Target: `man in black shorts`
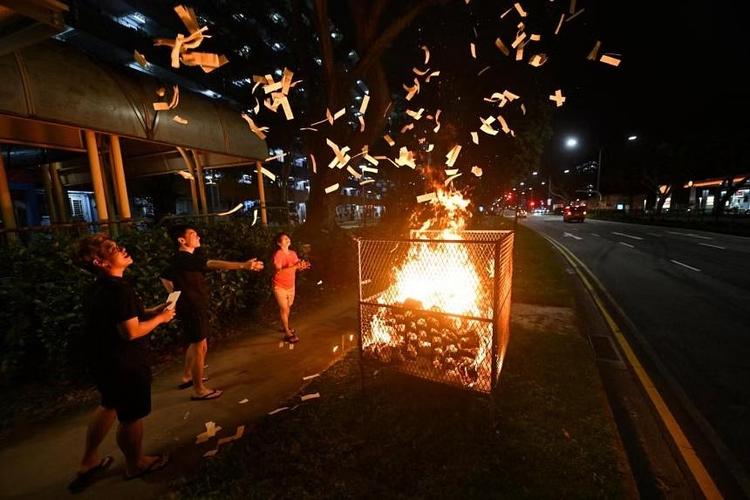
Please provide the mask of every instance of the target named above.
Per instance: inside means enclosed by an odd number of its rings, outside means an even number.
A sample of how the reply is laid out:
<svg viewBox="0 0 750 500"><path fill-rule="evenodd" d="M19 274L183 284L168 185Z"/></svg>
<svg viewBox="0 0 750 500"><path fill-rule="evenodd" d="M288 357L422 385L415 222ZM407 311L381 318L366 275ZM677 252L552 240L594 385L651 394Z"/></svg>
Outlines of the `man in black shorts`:
<svg viewBox="0 0 750 500"><path fill-rule="evenodd" d="M117 442L126 459L126 479L131 479L164 467L168 460L168 456L147 456L142 453L143 419L151 411L151 376L148 352L147 336L158 326L171 320L176 313L164 304L146 310L131 285L123 279L124 272L133 261L127 251L104 233L83 237L78 243L74 258L80 266L99 275L84 302L87 353L96 384L101 396L101 404L94 412L88 425L85 450L77 476L69 486L72 491L80 491L111 465L112 457L99 458L98 449L117 417L118 421Z"/></svg>
<svg viewBox="0 0 750 500"><path fill-rule="evenodd" d="M200 237L194 227L187 225L176 225L169 229L170 237L178 246L178 250L165 271L161 274L161 280L168 292L180 291L181 295L176 305L177 314L187 345L186 355L183 375L178 387L184 389L193 386L192 400L208 400L220 397L223 391L205 386L204 367L207 350L207 338L209 330L209 291L204 275L209 270L243 270L259 271L263 269L263 262L253 259L243 262L236 262L217 260L208 260L200 251Z"/></svg>

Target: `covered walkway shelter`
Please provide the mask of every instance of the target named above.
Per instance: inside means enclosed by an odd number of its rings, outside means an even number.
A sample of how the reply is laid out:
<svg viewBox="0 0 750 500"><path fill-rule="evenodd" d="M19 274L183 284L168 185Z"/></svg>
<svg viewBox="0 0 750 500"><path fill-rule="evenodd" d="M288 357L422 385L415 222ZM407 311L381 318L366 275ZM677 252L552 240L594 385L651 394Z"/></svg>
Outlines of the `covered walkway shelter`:
<svg viewBox="0 0 750 500"><path fill-rule="evenodd" d="M112 68L53 40L45 40L8 51L3 50L6 44L0 45L0 201L2 205L2 232L14 235L19 230L8 181L5 162L15 156L20 160L42 150L44 159L37 162L52 225L69 222L70 208L64 192L67 186L92 185L96 218L100 225L131 220L128 185L133 179L180 173L190 185L192 214L206 214L208 210L203 170L242 166L254 166L268 156L266 143L252 134L238 112L221 101L186 91L181 92L175 110L155 111L152 102L170 100L172 87L140 73ZM256 168L260 194L263 199L260 168ZM177 115L188 123L175 121Z"/></svg>

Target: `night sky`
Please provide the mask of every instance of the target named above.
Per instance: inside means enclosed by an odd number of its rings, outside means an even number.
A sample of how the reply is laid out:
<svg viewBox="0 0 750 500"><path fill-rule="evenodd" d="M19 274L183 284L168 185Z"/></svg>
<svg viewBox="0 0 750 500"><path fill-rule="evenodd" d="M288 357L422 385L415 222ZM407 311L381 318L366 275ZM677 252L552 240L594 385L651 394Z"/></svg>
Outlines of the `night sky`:
<svg viewBox="0 0 750 500"><path fill-rule="evenodd" d="M745 129L750 104L748 78L743 75L750 53L741 29L749 11L747 2L711 1L578 0L576 10L585 9L576 19L564 23L558 36L551 35L563 11L568 15L570 0L528 0L521 2L528 13L526 31L542 33L543 39L539 44L530 44L526 55L544 51L550 59L541 69L507 59L493 45L498 35L510 46L520 19L514 9L501 21L500 14L513 5L513 1L473 0L467 5L463 0L451 0L425 11L394 43L384 56L393 94L400 94L401 84L412 82L411 67L423 68L420 44L426 44L432 51L431 69L443 72L409 107L442 108L447 130L452 126L458 139L467 142L469 130L478 130L478 115L489 116L493 111L480 99L507 88L530 100L535 96L552 109L554 134L542 160L546 168L558 168L563 138L575 133L582 143L577 160L591 158L598 145L617 155L628 135L638 134L641 148L664 141L678 141L689 134L692 138L721 135L730 130ZM194 69L181 69L177 72L235 100L240 107L252 107L249 88L238 88L230 82L288 65L309 86L318 75L306 74L300 59L315 54L314 26L302 26L303 34L269 21L268 12L293 5L260 0L249 5L245 2L196 0L193 4L199 16L206 14L213 37L201 50L229 53L230 64L207 77ZM130 53L137 47L153 62L167 68L168 51L151 46L152 36L135 36L128 30L96 22L98 7L109 13L136 9L155 21L159 35L172 37L183 28L172 10L174 2L159 1L101 2L78 1L71 22ZM330 1L330 14L335 25L343 34L342 50L354 44L345 1ZM325 110L307 94L293 103L300 126L320 118ZM621 54L622 64L617 68L585 59L597 40L602 42L600 53ZM287 147L291 133L280 134L279 119L265 115L276 133L269 136L269 145ZM261 39L264 35L288 44L287 50L274 54ZM559 87L568 98L564 106L557 109L546 97ZM396 16L412 4L395 2L385 18ZM241 59L235 53L244 43L252 47L251 56ZM472 61L467 44L473 41L478 47L478 59ZM247 13L245 22L232 17L239 5ZM505 108L509 120L524 120L518 111ZM508 137L485 137L483 141L495 140L500 151ZM308 49L306 55L295 51L295 43ZM490 69L476 76L487 65Z"/></svg>

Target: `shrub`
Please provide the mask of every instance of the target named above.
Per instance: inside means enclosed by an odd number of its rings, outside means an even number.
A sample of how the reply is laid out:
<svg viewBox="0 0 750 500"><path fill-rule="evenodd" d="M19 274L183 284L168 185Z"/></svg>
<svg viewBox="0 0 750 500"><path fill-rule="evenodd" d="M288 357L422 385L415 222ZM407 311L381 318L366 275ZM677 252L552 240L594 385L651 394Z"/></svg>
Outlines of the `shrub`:
<svg viewBox="0 0 750 500"><path fill-rule="evenodd" d="M73 265L70 255L75 239L63 234L34 234L26 245L6 245L0 246L0 342L0 385L31 379L43 380L52 377L67 379L78 377L85 371L85 360L81 357L84 328L82 313L82 296L95 277ZM125 275L133 281L146 307L165 301L166 294L158 278L175 249L163 226L129 231L116 239L128 249L135 262ZM214 329L221 329L241 311L263 303L270 293L270 273L270 269L261 275L245 272L211 272L208 276L211 293L211 322ZM270 231L240 219L196 224L210 258L226 260L245 260L254 256L267 261L273 235ZM177 324L170 323L152 337L151 348L162 351L178 344Z"/></svg>

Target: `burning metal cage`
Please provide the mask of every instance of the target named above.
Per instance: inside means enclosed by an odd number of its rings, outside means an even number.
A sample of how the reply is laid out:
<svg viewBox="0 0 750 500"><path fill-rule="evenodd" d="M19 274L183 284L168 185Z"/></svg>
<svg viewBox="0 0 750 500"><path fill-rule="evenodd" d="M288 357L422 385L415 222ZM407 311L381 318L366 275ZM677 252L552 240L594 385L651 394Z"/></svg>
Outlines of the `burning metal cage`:
<svg viewBox="0 0 750 500"><path fill-rule="evenodd" d="M441 231L413 231L409 240L358 240L359 283L360 357L363 363L372 362L388 365L401 372L422 378L488 394L496 387L508 344L512 277L512 256L514 237L513 231L463 231L451 233L451 239L444 239Z"/></svg>

